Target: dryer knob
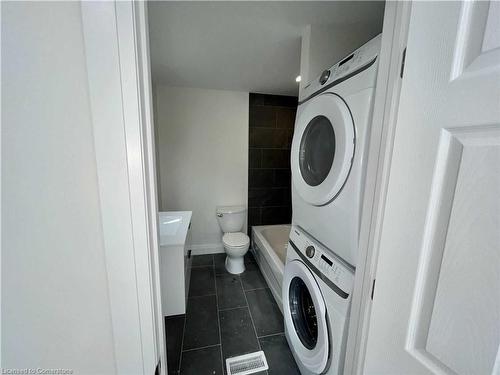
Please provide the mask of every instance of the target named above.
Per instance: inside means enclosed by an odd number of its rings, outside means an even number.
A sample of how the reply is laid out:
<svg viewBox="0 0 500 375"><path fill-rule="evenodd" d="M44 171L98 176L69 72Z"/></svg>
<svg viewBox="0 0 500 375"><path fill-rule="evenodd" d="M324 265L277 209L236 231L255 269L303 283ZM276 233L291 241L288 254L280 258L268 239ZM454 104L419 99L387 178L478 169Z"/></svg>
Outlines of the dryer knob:
<svg viewBox="0 0 500 375"><path fill-rule="evenodd" d="M330 70L327 70L323 71L319 79L319 81L321 85L325 84L328 80L330 76L331 73Z"/></svg>
<svg viewBox="0 0 500 375"><path fill-rule="evenodd" d="M306 249L306 254L309 258L313 258L313 257L315 253L315 248L312 246L308 246Z"/></svg>

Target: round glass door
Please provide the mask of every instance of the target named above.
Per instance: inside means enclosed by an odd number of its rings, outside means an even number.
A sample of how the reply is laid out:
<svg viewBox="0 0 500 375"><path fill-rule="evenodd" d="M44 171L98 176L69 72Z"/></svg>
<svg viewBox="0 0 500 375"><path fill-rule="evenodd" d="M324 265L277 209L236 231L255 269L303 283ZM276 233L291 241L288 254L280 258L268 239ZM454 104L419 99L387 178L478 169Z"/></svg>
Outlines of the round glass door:
<svg viewBox="0 0 500 375"><path fill-rule="evenodd" d="M322 183L326 178L330 172L335 155L335 133L331 124L327 117L320 115L313 118L306 127L303 134L300 146L300 159L299 163L302 176L307 184L311 186L316 186Z"/></svg>
<svg viewBox="0 0 500 375"><path fill-rule="evenodd" d="M320 374L326 369L328 365L330 342L326 306L322 294L311 270L301 260L292 260L285 265L282 288L283 314L288 339L299 363L311 373Z"/></svg>
<svg viewBox="0 0 500 375"><path fill-rule="evenodd" d="M290 283L289 292L289 302L292 319L295 329L300 340L305 347L311 350L316 346L318 338L318 322L316 314L316 311L313 300L305 283L298 277L294 277Z"/></svg>
<svg viewBox="0 0 500 375"><path fill-rule="evenodd" d="M337 94L327 93L313 98L299 106L292 146L291 161L293 183L298 193L307 203L318 206L327 204L336 198L342 189L348 177L354 156L355 142L355 131L353 119L346 103Z"/></svg>

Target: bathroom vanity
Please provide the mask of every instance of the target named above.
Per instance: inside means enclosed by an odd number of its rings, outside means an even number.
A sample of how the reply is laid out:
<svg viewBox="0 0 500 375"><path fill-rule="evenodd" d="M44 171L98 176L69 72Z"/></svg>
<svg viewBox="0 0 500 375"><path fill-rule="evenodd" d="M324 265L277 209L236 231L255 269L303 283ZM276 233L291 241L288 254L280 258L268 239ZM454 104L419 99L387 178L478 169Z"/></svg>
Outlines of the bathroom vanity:
<svg viewBox="0 0 500 375"><path fill-rule="evenodd" d="M191 259L190 254L190 232L192 211L169 211L169 212L159 212L159 230L160 244L159 251L160 273L162 307L163 315L168 316L181 314L185 314L186 310L186 303L189 287Z"/></svg>

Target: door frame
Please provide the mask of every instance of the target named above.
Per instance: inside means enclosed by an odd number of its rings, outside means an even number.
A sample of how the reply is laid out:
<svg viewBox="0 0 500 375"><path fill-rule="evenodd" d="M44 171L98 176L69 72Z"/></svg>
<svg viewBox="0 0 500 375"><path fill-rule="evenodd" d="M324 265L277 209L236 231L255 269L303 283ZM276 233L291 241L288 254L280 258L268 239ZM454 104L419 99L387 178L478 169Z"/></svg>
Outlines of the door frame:
<svg viewBox="0 0 500 375"><path fill-rule="evenodd" d="M161 307L158 252L156 177L151 83L148 34L147 3L128 0L108 2L82 2L81 8L90 101L99 190L110 306L110 317L114 342L114 357L117 373L146 374L166 374L166 361L164 323Z"/></svg>
<svg viewBox="0 0 500 375"><path fill-rule="evenodd" d="M399 2L386 2L385 8L382 39L371 132L368 156L366 181L363 199L363 211L361 221L359 244L359 257L353 292L344 372L348 374L362 374L363 370L373 295L375 286L376 271L389 176L390 170L404 64L404 57L407 41L409 24L412 5L411 1Z"/></svg>
<svg viewBox="0 0 500 375"><path fill-rule="evenodd" d="M167 375L167 367L165 325L162 306L160 276L158 214L159 210L157 188L157 176L153 100L153 93L149 44L149 31L147 2L132 1L132 9L135 19L134 35L136 44L137 77L138 81L137 94L140 99L141 126L143 133L142 144L142 152L144 156L144 177L136 182L144 182L144 197L147 203L146 220L148 225L149 249L150 262L149 263L151 288L153 292L153 315L156 322L156 354L160 361L160 375Z"/></svg>

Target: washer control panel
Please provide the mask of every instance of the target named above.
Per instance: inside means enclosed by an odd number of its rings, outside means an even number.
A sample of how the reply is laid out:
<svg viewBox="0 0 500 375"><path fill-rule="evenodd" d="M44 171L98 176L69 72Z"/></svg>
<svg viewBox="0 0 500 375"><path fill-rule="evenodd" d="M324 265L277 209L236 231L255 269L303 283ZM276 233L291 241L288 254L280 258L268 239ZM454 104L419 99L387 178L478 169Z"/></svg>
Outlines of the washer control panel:
<svg viewBox="0 0 500 375"><path fill-rule="evenodd" d="M304 256L300 258L305 259L323 275L346 293L350 294L352 290L354 279L354 268L341 259L328 249L313 238L300 228L293 225L290 234L290 245L294 247L294 250L290 249L287 251L298 251Z"/></svg>

